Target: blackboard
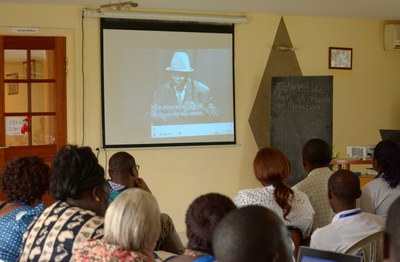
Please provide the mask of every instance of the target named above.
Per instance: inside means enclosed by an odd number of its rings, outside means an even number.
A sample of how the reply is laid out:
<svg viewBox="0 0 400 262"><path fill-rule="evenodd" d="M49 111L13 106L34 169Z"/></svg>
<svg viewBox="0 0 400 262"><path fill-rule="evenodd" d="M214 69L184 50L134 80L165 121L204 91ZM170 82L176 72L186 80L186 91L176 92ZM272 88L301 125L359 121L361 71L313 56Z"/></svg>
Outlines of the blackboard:
<svg viewBox="0 0 400 262"><path fill-rule="evenodd" d="M332 146L332 108L333 80L333 76L298 76L294 77L273 77L271 85L271 145L281 150L288 156L292 169L291 174L287 182L289 185L293 185L308 175L303 169L302 162L302 149L304 144L311 138L319 138L324 140Z"/></svg>

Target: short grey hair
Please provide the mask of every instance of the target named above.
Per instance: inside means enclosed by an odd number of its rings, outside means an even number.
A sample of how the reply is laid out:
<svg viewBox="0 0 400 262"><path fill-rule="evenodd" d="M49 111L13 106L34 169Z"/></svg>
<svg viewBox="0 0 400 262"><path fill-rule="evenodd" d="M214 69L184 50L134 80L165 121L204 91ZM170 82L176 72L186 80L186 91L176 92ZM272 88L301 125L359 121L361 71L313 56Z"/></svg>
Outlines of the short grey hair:
<svg viewBox="0 0 400 262"><path fill-rule="evenodd" d="M135 188L131 188L124 191L111 203L106 212L105 217L105 231L104 235L106 243L122 246L125 250L140 251L144 251L150 248L154 248L156 242L160 235L161 227L160 213L158 203L152 194L143 190Z"/></svg>

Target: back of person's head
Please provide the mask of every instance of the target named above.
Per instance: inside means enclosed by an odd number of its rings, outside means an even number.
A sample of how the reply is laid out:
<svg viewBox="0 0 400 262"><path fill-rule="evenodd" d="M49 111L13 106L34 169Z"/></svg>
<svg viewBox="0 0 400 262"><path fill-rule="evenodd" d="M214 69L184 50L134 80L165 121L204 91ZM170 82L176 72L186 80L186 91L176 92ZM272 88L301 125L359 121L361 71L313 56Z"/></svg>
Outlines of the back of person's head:
<svg viewBox="0 0 400 262"><path fill-rule="evenodd" d="M356 199L357 199L361 196L360 181L357 175L356 175L350 170L341 169L333 173L330 177L328 181L328 190L335 195L337 199L346 203L355 203Z"/></svg>
<svg viewBox="0 0 400 262"><path fill-rule="evenodd" d="M388 259L388 261L392 262L396 262L400 260L400 218L399 220L400 214L400 198L397 198L390 207L386 221L385 231L384 235L383 250L384 259Z"/></svg>
<svg viewBox="0 0 400 262"><path fill-rule="evenodd" d="M98 164L98 161L95 155L89 147L78 147L74 145L67 145L60 149L56 155L51 169L50 192L53 198L64 201L68 198L77 200L82 198L83 194L92 190L96 187L105 187L105 176L103 167Z"/></svg>
<svg viewBox="0 0 400 262"><path fill-rule="evenodd" d="M253 168L256 178L260 181L263 186L273 185L275 188L274 193L275 199L278 204L283 210L283 216L286 220L286 216L291 212L291 206L288 202L290 197L294 194L292 189L288 187L285 183L286 180L290 174L291 167L288 159L284 153L278 149L273 147L267 147L258 151L255 158L253 162Z"/></svg>
<svg viewBox="0 0 400 262"><path fill-rule="evenodd" d="M111 203L106 212L105 219L105 231L104 235L106 243L122 246L125 250L140 251L144 252L146 249L153 248L160 234L161 228L159 207L156 200L152 194L140 189L132 188L124 191Z"/></svg>
<svg viewBox="0 0 400 262"><path fill-rule="evenodd" d="M29 157L22 157L11 160L6 165L1 175L1 186L3 191L7 197L7 202L22 202L31 205L37 201L42 199L43 196L49 187L49 166L41 158L34 156Z"/></svg>
<svg viewBox="0 0 400 262"><path fill-rule="evenodd" d="M113 175L119 175L130 174L132 168L136 166L135 158L126 152L116 152L109 160L109 169Z"/></svg>
<svg viewBox="0 0 400 262"><path fill-rule="evenodd" d="M192 202L187 211L186 216L186 221L185 221L187 229L188 245L187 245L189 249L205 252L211 255L214 254L212 247L212 239L214 231L217 225L224 216L236 208L236 207L232 200L226 196L216 193L208 193L210 194L201 195Z"/></svg>
<svg viewBox="0 0 400 262"><path fill-rule="evenodd" d="M331 148L328 143L321 139L315 138L314 139L310 139L304 146L302 151L302 155L303 161L306 161L312 168L325 167L329 166L330 163L332 159L332 153Z"/></svg>
<svg viewBox="0 0 400 262"><path fill-rule="evenodd" d="M292 257L289 245L288 232L281 219L272 211L264 207L258 206L248 206L233 211L223 218L217 227L214 234L213 241L213 246L216 258L218 262L241 262L245 261L258 262L274 261L285 262L292 262Z"/></svg>
<svg viewBox="0 0 400 262"><path fill-rule="evenodd" d="M374 150L374 159L377 163L379 169L380 169L379 173L383 175L380 176L385 179L391 188L395 188L400 182L400 146L397 142L390 140L383 140L377 144Z"/></svg>

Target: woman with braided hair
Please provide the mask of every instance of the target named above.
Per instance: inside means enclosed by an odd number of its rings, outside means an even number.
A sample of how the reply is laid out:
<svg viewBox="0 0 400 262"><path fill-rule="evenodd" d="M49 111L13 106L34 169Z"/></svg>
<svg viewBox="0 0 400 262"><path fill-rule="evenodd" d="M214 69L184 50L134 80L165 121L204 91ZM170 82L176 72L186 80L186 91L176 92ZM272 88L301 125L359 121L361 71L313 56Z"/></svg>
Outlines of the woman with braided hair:
<svg viewBox="0 0 400 262"><path fill-rule="evenodd" d="M280 217L285 225L289 226L293 226L301 230L303 239L309 238L311 232L314 214L314 211L308 198L303 192L292 189L285 184L287 179L290 174L291 167L288 159L284 153L278 149L273 147L267 147L258 151L253 162L253 168L255 176L263 187L252 189L241 190L233 200L237 207L241 207L253 205L258 205L263 206L272 210Z"/></svg>

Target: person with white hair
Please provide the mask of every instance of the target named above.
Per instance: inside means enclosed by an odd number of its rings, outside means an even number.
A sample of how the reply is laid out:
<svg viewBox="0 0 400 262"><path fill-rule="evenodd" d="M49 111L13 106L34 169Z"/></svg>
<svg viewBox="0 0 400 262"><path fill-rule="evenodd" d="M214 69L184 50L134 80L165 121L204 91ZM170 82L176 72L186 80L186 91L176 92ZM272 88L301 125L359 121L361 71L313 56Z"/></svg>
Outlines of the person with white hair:
<svg viewBox="0 0 400 262"><path fill-rule="evenodd" d="M153 251L161 231L159 206L153 195L146 191L135 188L130 188L121 193L110 205L105 214L104 231L104 238L88 240L81 245L75 253L74 257L74 261L118 261L151 262L155 261Z"/></svg>
<svg viewBox="0 0 400 262"><path fill-rule="evenodd" d="M171 79L157 89L154 93L154 102L151 108L151 119L171 122L169 121L176 121L183 120L186 122L190 119L197 121L215 119L218 115L217 109L213 102L213 99L211 95L210 88L205 84L190 78L191 73L195 70L190 65L189 55L186 52L178 51L173 54L170 65L164 69L171 74Z"/></svg>

